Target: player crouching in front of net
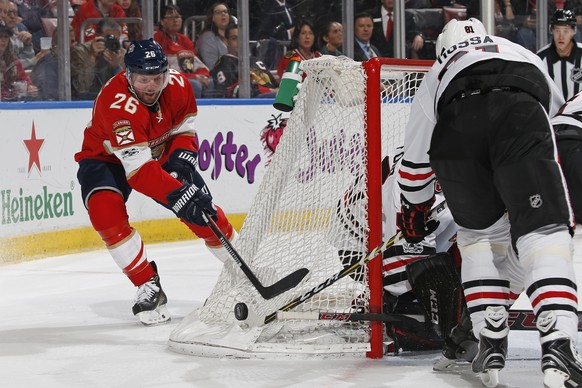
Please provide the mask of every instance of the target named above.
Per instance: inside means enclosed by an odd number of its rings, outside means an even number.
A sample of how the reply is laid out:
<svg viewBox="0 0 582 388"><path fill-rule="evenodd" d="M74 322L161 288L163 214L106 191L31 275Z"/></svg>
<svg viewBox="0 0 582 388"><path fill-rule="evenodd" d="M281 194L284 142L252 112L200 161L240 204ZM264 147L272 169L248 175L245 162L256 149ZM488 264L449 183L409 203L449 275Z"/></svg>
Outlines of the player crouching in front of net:
<svg viewBox="0 0 582 388"><path fill-rule="evenodd" d="M465 21L451 20L444 28L437 41L437 59L423 80L411 105L410 119L406 127L403 159L398 179L402 194L402 232L408 242L420 241L427 233L426 222L434 200L435 173L458 228L457 241L462 256L461 273L463 289L475 335L479 340L479 349L471 368L489 388L499 384L498 372L505 367L508 344L509 279L506 270L510 245L515 247L524 272L524 287L536 315L541 347L541 364L545 387L582 386L582 362L575 348L578 334L577 289L572 259L572 242L573 220L563 176L558 163L555 142L548 115L554 115L564 101L539 58L528 50L505 39L488 34L480 21L473 18Z"/></svg>
<svg viewBox="0 0 582 388"><path fill-rule="evenodd" d="M125 56L125 70L109 80L95 100L91 121L85 130L82 148L74 157L79 164L78 179L81 185L82 197L93 227L101 237L115 262L132 283L138 288L133 311L144 325L162 324L171 319L166 307L167 299L161 286L155 263L148 261L147 253L139 233L130 226L125 203L133 189L143 193L174 212L196 236L203 239L213 254L224 262L229 256L203 218L203 211L211 216L228 239L233 240L237 235L221 209L212 203L212 197L204 181L197 170L197 143L194 125L197 107L190 83L179 73L168 69L168 61L161 48L153 39L132 41Z"/></svg>

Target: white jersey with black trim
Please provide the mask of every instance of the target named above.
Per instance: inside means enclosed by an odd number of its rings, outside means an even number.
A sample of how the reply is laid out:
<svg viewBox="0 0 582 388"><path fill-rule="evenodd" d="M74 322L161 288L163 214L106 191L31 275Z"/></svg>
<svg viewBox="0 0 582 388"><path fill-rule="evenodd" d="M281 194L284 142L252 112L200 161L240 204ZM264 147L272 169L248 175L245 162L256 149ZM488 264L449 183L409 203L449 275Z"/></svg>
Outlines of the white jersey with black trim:
<svg viewBox="0 0 582 388"><path fill-rule="evenodd" d="M554 126L563 124L570 125L580 128L582 128L582 92L577 94L565 103L556 115L551 118L551 124Z"/></svg>
<svg viewBox="0 0 582 388"><path fill-rule="evenodd" d="M453 243L458 228L454 221L449 209L445 208L438 216L439 226L434 232L427 236L418 244L409 243L402 239L398 241L384 253L382 258L384 290L395 296L399 296L411 290L406 273L406 264L438 252L447 252ZM396 180L397 172L399 168L403 153L402 147L397 147L388 156L390 170L387 175L387 179L382 184L383 240L386 241L398 232L397 221L401 208L400 199L400 190ZM444 201L444 196L437 192L435 206Z"/></svg>
<svg viewBox="0 0 582 388"><path fill-rule="evenodd" d="M451 47L438 57L434 64L423 80L417 92L411 105L410 117L405 130L404 155L398 178L398 182L404 196L411 203L421 203L430 199L434 194L434 187L435 177L430 165L428 153L434 128L438 120L437 105L441 96L451 81L463 70L479 62L496 59L515 62L533 64L545 75L551 92L550 101L550 118L558 111L564 101L558 88L549 76L543 63L539 57L525 48L506 39L491 35L474 36Z"/></svg>

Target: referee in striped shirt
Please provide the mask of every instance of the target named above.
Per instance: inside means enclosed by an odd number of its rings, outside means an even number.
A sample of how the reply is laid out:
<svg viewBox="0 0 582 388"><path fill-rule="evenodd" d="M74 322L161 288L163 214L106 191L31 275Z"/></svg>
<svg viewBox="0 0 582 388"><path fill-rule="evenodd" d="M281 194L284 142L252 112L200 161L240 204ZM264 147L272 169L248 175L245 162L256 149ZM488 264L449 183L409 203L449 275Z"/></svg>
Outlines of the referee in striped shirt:
<svg viewBox="0 0 582 388"><path fill-rule="evenodd" d="M562 92L563 96L566 101L582 90L582 44L576 42L574 38L576 31L576 19L573 12L569 10L557 9L554 13L550 21L550 31L552 35L552 42L538 51L537 55L541 58L547 67L548 72Z"/></svg>

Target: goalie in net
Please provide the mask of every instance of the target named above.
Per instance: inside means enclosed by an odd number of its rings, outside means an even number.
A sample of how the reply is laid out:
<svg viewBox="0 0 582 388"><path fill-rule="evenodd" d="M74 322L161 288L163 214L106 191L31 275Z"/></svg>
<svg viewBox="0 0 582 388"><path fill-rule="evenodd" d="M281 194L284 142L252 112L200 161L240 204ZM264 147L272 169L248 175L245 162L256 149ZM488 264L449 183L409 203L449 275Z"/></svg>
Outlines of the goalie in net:
<svg viewBox="0 0 582 388"><path fill-rule="evenodd" d="M410 243L403 239L397 242L383 253L384 314L404 315L414 318L416 322L409 321L386 323L386 335L395 342L389 349L409 351L442 349L443 357L434 364L434 370L446 370L460 362L471 362L477 353L477 340L472 332L472 325L468 314L460 280L460 265L462 259L456 245L456 235L458 228L448 208L444 208L427 226L432 231L419 242ZM384 231L384 240L396 234L400 228L401 210L400 199L402 194L396 178L402 160L403 152L402 147L398 147L388 156L384 158L382 165L382 183ZM505 268L506 275L510 279L511 301L515 301L523 289L523 274L516 255L512 252ZM439 206L445 199L437 182L435 186L435 208Z"/></svg>

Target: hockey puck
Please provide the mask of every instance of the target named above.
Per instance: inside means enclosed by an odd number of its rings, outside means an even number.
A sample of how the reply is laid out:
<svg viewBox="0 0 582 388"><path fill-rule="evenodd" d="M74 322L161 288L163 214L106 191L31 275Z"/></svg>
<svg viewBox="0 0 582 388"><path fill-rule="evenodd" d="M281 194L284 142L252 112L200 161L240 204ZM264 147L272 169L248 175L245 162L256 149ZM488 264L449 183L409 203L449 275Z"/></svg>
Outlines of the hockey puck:
<svg viewBox="0 0 582 388"><path fill-rule="evenodd" d="M246 304L242 302L238 302L234 307L234 314L236 319L240 321L245 320L248 316L248 312L249 314L248 308Z"/></svg>

